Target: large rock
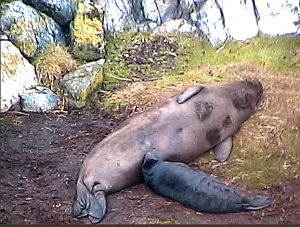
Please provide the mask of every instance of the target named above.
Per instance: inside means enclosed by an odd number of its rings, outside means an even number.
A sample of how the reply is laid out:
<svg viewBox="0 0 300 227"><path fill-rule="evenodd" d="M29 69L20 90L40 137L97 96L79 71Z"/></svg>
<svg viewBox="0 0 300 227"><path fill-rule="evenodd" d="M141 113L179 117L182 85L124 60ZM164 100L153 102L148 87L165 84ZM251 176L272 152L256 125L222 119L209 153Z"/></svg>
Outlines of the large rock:
<svg viewBox="0 0 300 227"><path fill-rule="evenodd" d="M191 22L196 25L198 34L207 38L212 45L212 46L216 46L220 44L225 42L227 40L227 36L226 32L224 28L224 18L222 17L222 13L220 8L218 4L217 4L215 0L208 0L197 7L196 6L196 10L192 13L191 14Z"/></svg>
<svg viewBox="0 0 300 227"><path fill-rule="evenodd" d="M12 41L22 52L26 57L34 57L37 51L39 50L47 44L52 43L56 43L65 44L65 38L60 27L53 19L42 13L38 13L34 8L19 1L13 1L15 2L1 4L1 30L4 34L8 36L10 41Z"/></svg>
<svg viewBox="0 0 300 227"><path fill-rule="evenodd" d="M193 33L196 29L197 28L193 25L189 24L188 23L185 19L181 18L182 19L176 19L165 22L160 26L154 29L153 32L156 33L177 33L175 32L184 33Z"/></svg>
<svg viewBox="0 0 300 227"><path fill-rule="evenodd" d="M180 1L168 0L97 0L93 2L95 2L101 6L104 10L104 30L114 32L123 32L126 27L136 30L141 31L146 31L149 27L152 31L164 23L171 20L183 18L187 20L189 17L189 13L193 6L193 0L184 0Z"/></svg>
<svg viewBox="0 0 300 227"><path fill-rule="evenodd" d="M19 101L19 94L27 89L37 85L38 83L37 77L35 71L34 66L29 63L27 59L24 58L18 48L9 41L1 41L1 112L7 111L14 105Z"/></svg>
<svg viewBox="0 0 300 227"><path fill-rule="evenodd" d="M299 0L278 0L274 1L266 0L255 1L258 17L258 24L260 32L264 34L274 36L278 35L295 34L300 34L300 15Z"/></svg>
<svg viewBox="0 0 300 227"><path fill-rule="evenodd" d="M105 52L103 22L103 13L102 9L92 4L79 3L76 15L74 20L70 24L70 31L72 52L76 58L83 60L90 61L97 60L103 57Z"/></svg>
<svg viewBox="0 0 300 227"><path fill-rule="evenodd" d="M133 15L132 10L132 5L134 6L136 11L139 15L139 12L140 14L139 7L141 5L134 3L138 1L134 0L96 0L95 2L102 8L104 9L104 16L103 27L105 31L118 32L123 32L126 25L129 25L132 30L136 26ZM141 13L138 17L142 16Z"/></svg>
<svg viewBox="0 0 300 227"><path fill-rule="evenodd" d="M179 10L178 12L179 1L169 0L142 0L142 5L144 10L145 20L149 22L149 26L151 30L153 30L157 27L161 25L161 24L170 20L176 19L178 18Z"/></svg>
<svg viewBox="0 0 300 227"><path fill-rule="evenodd" d="M222 11L223 16L224 14L223 22L225 25L225 29L229 37L235 40L243 41L255 37L258 33L258 28L254 11L254 7L252 1L230 0L231 1L216 0Z"/></svg>
<svg viewBox="0 0 300 227"><path fill-rule="evenodd" d="M28 112L35 112L39 113L44 112L49 112L49 111L54 109L58 106L59 98L56 94L49 89L45 87L38 86L34 89L27 90L19 94L20 98L20 106L23 111Z"/></svg>
<svg viewBox="0 0 300 227"><path fill-rule="evenodd" d="M56 1L50 0L22 0L27 4L29 4L39 11L40 11L46 14L53 19L60 25L64 26L68 26L69 22L73 19L76 11L76 7L73 4L73 0L54 0Z"/></svg>
<svg viewBox="0 0 300 227"><path fill-rule="evenodd" d="M106 59L102 59L80 66L76 70L71 72L64 76L60 83L60 85L64 91L64 95L70 108L80 108L85 106L86 102L91 95L95 92L95 90L102 86L103 78L103 67Z"/></svg>

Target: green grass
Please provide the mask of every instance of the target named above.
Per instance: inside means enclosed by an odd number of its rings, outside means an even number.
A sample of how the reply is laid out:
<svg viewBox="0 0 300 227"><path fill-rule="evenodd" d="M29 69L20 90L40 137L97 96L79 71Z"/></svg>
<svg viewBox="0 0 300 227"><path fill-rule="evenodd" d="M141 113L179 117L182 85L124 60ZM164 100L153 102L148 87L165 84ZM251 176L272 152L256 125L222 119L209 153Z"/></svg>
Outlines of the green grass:
<svg viewBox="0 0 300 227"><path fill-rule="evenodd" d="M261 80L264 86L267 97L257 113L242 125L241 129L234 137L232 154L225 163L215 162L213 151L208 152L193 162L201 169L210 171L214 175L224 177L225 182L238 184L247 189L260 189L267 188L276 183L284 183L291 178L300 178L300 154L299 150L300 144L300 111L299 94L300 80L299 76L300 68L300 36L268 37L262 35L244 42L229 41L225 46L212 47L206 40L189 35L168 35L167 38L178 43L176 62L176 69L153 72L144 69L143 73L157 73L162 76L153 81L145 96L151 94L152 85L152 96L159 95L156 89L167 89L181 85L210 82L224 82L238 79L234 77L256 78ZM154 34L133 33L127 32L117 36L111 36L108 42L107 63L105 73L108 88L117 88L123 78L131 78L131 69L121 56L134 40L140 40ZM105 99L105 104L108 108L113 103L116 107L130 104L130 100L126 99L120 92L116 97ZM142 100L140 104L144 105L148 100ZM134 96L125 97L133 97L137 95L133 90ZM127 89L126 94L131 91ZM139 93L139 98L143 95Z"/></svg>
<svg viewBox="0 0 300 227"><path fill-rule="evenodd" d="M230 41L223 46L213 47L205 40L191 35L175 34L166 36L168 39L175 40L179 44L178 55L176 59L177 68L170 70L162 70L158 73L161 75L162 80L158 80L155 84L158 88L163 88L175 83L189 83L232 81L233 75L225 71L224 67L229 64L242 61L257 64L263 67L271 68L279 72L287 73L293 76L298 76L300 67L298 63L300 60L300 36L269 37L261 35L248 41L242 42ZM141 40L152 35L151 33L143 33L126 32L119 34L106 34L107 45L107 49L105 71L106 83L104 87L105 90L112 90L118 87L119 83L127 80L133 76L131 69L122 56L135 40ZM198 70L203 66L213 67L214 71L212 76L205 71ZM147 75L157 73L150 69L144 69L143 73ZM222 49L217 53L220 48Z"/></svg>
<svg viewBox="0 0 300 227"><path fill-rule="evenodd" d="M203 64L209 64L221 67L230 63L242 61L254 62L266 67L272 68L280 72L286 72L296 76L298 72L299 68L290 64L297 50L299 51L300 47L300 36L269 37L261 35L260 36L244 42L231 41L226 44L223 49L216 53L223 45L215 48L211 46L206 42L196 37L189 36L181 38L181 50L187 54L187 58L185 59L178 58L178 61L182 61L186 60L187 62L185 71L191 71Z"/></svg>

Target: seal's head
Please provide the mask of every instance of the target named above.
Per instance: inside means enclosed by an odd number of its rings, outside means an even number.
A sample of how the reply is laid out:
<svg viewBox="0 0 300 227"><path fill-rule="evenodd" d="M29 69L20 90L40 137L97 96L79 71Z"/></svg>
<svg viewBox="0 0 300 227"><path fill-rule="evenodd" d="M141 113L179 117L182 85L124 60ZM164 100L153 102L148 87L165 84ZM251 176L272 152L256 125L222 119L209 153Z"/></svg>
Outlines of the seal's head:
<svg viewBox="0 0 300 227"><path fill-rule="evenodd" d="M263 94L263 87L261 83L257 80L248 81L246 80L244 81L237 81L233 83L228 84L224 86L228 89L233 90L230 92L231 94L232 101L236 109L241 110L249 109L253 109L256 107L255 106L259 105L262 100Z"/></svg>

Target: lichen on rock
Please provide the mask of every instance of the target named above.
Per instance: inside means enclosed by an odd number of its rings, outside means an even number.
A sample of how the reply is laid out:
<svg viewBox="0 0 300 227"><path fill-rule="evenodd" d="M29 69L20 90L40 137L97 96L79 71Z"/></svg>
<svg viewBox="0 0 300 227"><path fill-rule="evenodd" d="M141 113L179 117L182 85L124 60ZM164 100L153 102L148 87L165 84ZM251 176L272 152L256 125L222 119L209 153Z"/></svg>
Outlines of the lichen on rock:
<svg viewBox="0 0 300 227"><path fill-rule="evenodd" d="M81 60L89 61L98 60L104 56L104 34L102 20L103 22L103 11L98 7L91 5L86 5L82 3L78 3L78 9L74 21L70 23L70 31L72 50L74 56Z"/></svg>
<svg viewBox="0 0 300 227"><path fill-rule="evenodd" d="M37 51L47 44L52 43L56 43L65 44L65 38L63 33L60 27L53 19L49 17L45 14L37 11L31 6L27 5L20 1L13 1L15 2L1 4L1 32L8 36L9 40L15 44L22 52L26 57L31 58L35 55Z"/></svg>
<svg viewBox="0 0 300 227"><path fill-rule="evenodd" d="M103 80L103 67L106 59L100 59L100 60L85 64L79 67L75 70L71 72L64 76L60 83L64 93L64 97L67 99L68 107L73 108L79 108L84 107L89 97L91 97L97 88L101 87Z"/></svg>

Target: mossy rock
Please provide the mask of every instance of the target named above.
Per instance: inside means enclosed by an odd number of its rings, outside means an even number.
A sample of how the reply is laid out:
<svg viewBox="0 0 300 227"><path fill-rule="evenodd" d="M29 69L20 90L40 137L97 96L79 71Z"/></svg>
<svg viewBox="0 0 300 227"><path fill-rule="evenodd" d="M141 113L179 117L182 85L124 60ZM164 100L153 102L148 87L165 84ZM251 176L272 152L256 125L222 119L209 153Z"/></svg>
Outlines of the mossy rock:
<svg viewBox="0 0 300 227"><path fill-rule="evenodd" d="M80 60L89 61L98 60L104 56L104 48L105 44L104 39L104 33L102 21L103 21L103 11L102 11L94 6L90 5L84 5L83 3L79 3L77 13L73 22L70 23L70 32L71 38L72 52L76 58Z"/></svg>
<svg viewBox="0 0 300 227"><path fill-rule="evenodd" d="M64 95L67 100L69 108L80 108L85 106L87 101L94 93L97 89L101 88L103 81L103 66L105 62L105 59L102 59L83 65L79 67L75 70L64 76L59 85L63 88Z"/></svg>

